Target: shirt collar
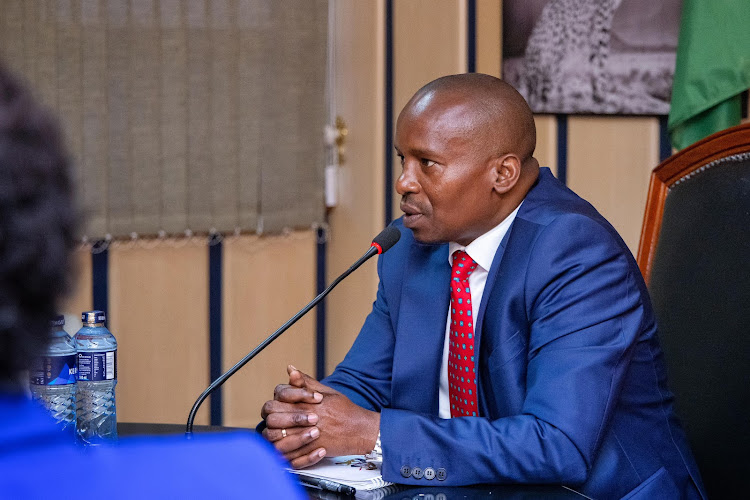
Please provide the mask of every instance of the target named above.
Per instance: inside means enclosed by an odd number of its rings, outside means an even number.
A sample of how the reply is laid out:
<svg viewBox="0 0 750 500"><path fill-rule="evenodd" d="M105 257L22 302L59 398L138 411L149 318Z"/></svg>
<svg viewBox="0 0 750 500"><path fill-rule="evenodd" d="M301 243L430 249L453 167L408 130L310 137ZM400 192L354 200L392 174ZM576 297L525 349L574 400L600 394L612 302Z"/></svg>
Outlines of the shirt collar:
<svg viewBox="0 0 750 500"><path fill-rule="evenodd" d="M452 267L453 254L458 250L464 250L480 267L486 271L490 269L492 262L501 242L509 229L519 210L522 203L499 224L474 240L466 247L455 242L449 242L449 263Z"/></svg>

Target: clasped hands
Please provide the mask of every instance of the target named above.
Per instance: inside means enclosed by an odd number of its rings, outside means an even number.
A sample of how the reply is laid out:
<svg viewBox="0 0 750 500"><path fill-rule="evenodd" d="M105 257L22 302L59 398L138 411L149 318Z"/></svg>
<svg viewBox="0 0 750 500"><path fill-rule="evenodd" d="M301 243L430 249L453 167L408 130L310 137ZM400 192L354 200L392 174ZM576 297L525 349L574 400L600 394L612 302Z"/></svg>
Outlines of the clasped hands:
<svg viewBox="0 0 750 500"><path fill-rule="evenodd" d="M278 385L274 391L274 399L266 402L262 407L261 414L266 423L266 427L261 434L277 448L295 469L304 468L315 464L327 455L331 456L355 454L366 454L373 450L379 432L380 414L363 408L355 404L341 393L327 386L289 365L287 369L290 383Z"/></svg>

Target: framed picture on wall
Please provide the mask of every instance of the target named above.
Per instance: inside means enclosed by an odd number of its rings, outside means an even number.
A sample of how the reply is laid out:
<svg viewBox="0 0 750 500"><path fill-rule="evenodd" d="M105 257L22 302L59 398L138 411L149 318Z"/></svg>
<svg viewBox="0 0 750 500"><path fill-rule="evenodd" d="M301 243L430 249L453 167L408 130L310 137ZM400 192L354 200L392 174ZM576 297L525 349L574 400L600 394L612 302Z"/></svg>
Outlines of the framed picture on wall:
<svg viewBox="0 0 750 500"><path fill-rule="evenodd" d="M668 115L680 22L681 0L503 0L503 77L524 95L535 113L565 113Z"/></svg>

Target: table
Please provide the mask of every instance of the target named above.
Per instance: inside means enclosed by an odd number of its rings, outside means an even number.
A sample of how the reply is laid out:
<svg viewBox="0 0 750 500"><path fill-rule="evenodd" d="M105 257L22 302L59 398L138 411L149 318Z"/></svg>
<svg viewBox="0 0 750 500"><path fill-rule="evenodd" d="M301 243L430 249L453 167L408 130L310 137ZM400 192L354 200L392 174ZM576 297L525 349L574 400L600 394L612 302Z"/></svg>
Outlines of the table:
<svg viewBox="0 0 750 500"><path fill-rule="evenodd" d="M381 497L375 492L363 492L363 496L357 495L355 499L402 500L481 500L504 500L508 499L517 500L554 500L561 499L580 500L588 498L574 491L557 486L531 485L488 485L484 486L442 487L397 486L396 490ZM312 500L350 500L353 498L334 493L305 488Z"/></svg>
<svg viewBox="0 0 750 500"><path fill-rule="evenodd" d="M477 500L481 499L546 500L566 499L579 500L587 497L570 489L557 485L480 485L459 487L417 486L395 485L386 489L370 492L359 492L356 498L367 500ZM151 435L184 434L186 424L133 423L117 422L118 433L121 437ZM311 499L322 500L351 500L352 497L311 488L305 488ZM251 429L203 425L195 425L193 433L245 431L255 432Z"/></svg>
<svg viewBox="0 0 750 500"><path fill-rule="evenodd" d="M118 436L128 437L132 436L157 435L164 435L185 434L186 424L143 423L121 422L117 422ZM243 428L203 425L193 425L193 433L218 432L249 431L254 433L254 430Z"/></svg>

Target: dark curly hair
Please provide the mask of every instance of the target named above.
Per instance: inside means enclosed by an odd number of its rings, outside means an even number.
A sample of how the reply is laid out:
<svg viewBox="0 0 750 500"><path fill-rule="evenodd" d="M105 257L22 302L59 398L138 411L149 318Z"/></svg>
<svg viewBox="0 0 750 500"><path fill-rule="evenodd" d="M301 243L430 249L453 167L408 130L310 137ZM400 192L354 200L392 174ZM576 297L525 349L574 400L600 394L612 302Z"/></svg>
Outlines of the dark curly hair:
<svg viewBox="0 0 750 500"><path fill-rule="evenodd" d="M78 214L73 198L68 159L57 123L34 99L29 91L0 62L0 386L20 387L19 375L29 360L43 345L50 319L55 315L58 301L68 290L71 284L70 257L74 247Z"/></svg>

